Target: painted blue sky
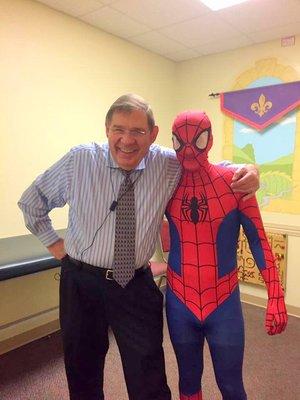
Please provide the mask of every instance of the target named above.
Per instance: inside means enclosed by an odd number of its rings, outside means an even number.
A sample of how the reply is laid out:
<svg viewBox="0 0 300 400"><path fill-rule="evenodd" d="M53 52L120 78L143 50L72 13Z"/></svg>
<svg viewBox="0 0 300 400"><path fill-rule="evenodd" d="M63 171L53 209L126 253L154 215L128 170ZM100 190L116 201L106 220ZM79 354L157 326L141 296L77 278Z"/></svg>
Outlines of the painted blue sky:
<svg viewBox="0 0 300 400"><path fill-rule="evenodd" d="M277 159L290 154L294 152L296 125L296 110L288 114L279 122L260 132L258 132L247 125L235 120L234 123L234 144L240 148L244 147L248 144L252 144L254 149L255 161L258 164L262 164L271 162ZM278 78L263 77L251 83L248 88L264 86L282 83Z"/></svg>

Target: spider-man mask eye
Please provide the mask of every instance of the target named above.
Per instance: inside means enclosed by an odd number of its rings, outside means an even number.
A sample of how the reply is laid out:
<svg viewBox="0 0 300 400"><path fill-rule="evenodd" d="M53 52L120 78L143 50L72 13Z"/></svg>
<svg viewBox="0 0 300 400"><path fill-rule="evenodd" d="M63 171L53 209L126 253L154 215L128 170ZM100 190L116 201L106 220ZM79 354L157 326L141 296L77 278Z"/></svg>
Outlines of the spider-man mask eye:
<svg viewBox="0 0 300 400"><path fill-rule="evenodd" d="M206 130L199 132L197 136L193 139L193 143L197 150L204 151L207 147L208 143L210 139L211 129L206 129Z"/></svg>
<svg viewBox="0 0 300 400"><path fill-rule="evenodd" d="M176 134L173 131L172 136L173 147L176 152L181 150L184 144L183 144L182 140L178 138Z"/></svg>

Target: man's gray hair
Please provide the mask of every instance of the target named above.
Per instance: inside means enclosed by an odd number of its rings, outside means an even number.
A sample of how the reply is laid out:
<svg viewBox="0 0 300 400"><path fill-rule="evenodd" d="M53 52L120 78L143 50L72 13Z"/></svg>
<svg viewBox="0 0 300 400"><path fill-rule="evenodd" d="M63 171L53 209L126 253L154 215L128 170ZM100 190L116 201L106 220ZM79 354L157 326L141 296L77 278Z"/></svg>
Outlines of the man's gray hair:
<svg viewBox="0 0 300 400"><path fill-rule="evenodd" d="M128 93L122 96L117 99L111 106L108 111L106 115L105 124L107 128L110 123L113 116L114 112L121 112L130 113L135 110L139 110L144 111L147 117L149 129L152 131L155 125L155 122L153 112L149 103L146 102L142 97L135 94Z"/></svg>

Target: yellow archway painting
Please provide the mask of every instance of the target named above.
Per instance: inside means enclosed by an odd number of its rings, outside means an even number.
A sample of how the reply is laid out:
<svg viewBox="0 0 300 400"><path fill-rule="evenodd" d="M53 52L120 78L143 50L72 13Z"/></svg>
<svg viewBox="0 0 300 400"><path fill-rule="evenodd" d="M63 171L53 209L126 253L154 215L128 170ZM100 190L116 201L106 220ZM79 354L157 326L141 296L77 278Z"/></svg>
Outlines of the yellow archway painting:
<svg viewBox="0 0 300 400"><path fill-rule="evenodd" d="M244 163L253 162L259 165L260 173L261 187L257 194L259 204L262 211L295 214L300 214L300 112L299 107L262 132L258 132L246 125L228 116L224 116L224 132L225 136L223 150L223 157L237 163ZM257 61L254 67L244 72L237 78L232 90L238 90L255 87L284 83L299 80L297 73L292 67L279 64L276 58L270 58Z"/></svg>

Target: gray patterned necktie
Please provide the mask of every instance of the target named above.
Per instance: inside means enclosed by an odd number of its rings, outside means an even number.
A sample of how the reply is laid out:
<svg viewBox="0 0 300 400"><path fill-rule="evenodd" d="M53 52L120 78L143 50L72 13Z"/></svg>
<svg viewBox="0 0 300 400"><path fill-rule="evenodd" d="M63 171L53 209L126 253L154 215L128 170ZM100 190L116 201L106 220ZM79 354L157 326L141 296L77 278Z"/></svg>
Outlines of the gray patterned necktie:
<svg viewBox="0 0 300 400"><path fill-rule="evenodd" d="M114 259L113 278L124 288L133 277L135 272L135 209L134 186L130 178L130 171L122 171L125 176L125 180L121 184L118 197L118 203L116 209L115 238L114 255Z"/></svg>

